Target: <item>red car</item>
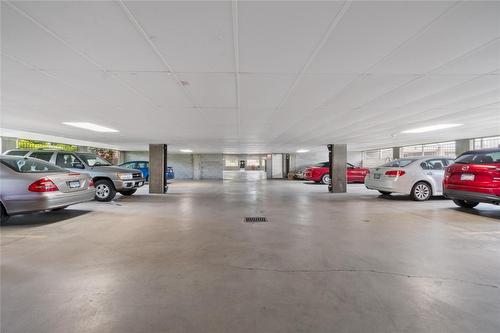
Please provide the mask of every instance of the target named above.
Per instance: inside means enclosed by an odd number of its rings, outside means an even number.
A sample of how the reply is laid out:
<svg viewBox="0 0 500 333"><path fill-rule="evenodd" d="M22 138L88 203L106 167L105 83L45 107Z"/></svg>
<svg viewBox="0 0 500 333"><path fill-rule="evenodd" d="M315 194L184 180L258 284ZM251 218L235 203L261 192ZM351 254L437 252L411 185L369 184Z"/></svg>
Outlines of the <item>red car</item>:
<svg viewBox="0 0 500 333"><path fill-rule="evenodd" d="M500 148L492 149L469 151L464 153L457 158L454 163L446 168L443 184L444 195L448 198L453 199L454 203L461 207L468 208L472 208L476 206L481 202L485 203L500 204Z"/></svg>
<svg viewBox="0 0 500 333"><path fill-rule="evenodd" d="M321 183L326 184L330 184L329 167L329 162L324 162L308 168L304 171L304 179ZM367 168L356 167L348 162L347 164L347 182L351 183L356 182L364 183L365 176L370 172Z"/></svg>

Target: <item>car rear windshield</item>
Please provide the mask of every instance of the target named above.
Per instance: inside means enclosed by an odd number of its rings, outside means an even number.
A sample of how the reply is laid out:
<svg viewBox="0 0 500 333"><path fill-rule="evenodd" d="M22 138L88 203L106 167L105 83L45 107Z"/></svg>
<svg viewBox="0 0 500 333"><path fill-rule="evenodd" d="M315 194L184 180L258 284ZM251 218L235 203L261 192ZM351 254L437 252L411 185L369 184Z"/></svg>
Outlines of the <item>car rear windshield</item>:
<svg viewBox="0 0 500 333"><path fill-rule="evenodd" d="M78 157L84 161L87 165L91 167L94 166L108 166L112 165L109 162L98 156L93 154L77 154Z"/></svg>
<svg viewBox="0 0 500 333"><path fill-rule="evenodd" d="M415 161L415 159L398 159L382 165L382 167L405 167L409 165Z"/></svg>
<svg viewBox="0 0 500 333"><path fill-rule="evenodd" d="M6 153L5 154L5 155L16 156L24 156L30 151L26 150L13 150L15 151L10 151Z"/></svg>
<svg viewBox="0 0 500 333"><path fill-rule="evenodd" d="M54 165L44 161L36 159L30 158L25 158L21 157L17 159L1 159L0 162L4 165L8 167L16 172L23 173L31 173L64 172L69 172L66 170L58 167Z"/></svg>
<svg viewBox="0 0 500 333"><path fill-rule="evenodd" d="M480 152L476 152L474 153L470 153L462 155L455 160L455 163L466 164L485 164L500 163L500 152L492 152L484 153Z"/></svg>

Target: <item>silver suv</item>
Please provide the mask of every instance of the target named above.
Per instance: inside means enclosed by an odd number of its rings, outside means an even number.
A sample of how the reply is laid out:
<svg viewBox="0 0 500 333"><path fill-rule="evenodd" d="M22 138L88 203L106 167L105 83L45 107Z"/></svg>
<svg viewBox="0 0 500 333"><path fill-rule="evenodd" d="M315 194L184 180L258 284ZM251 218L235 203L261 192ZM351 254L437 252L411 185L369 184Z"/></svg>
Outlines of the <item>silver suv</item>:
<svg viewBox="0 0 500 333"><path fill-rule="evenodd" d="M138 188L144 185L145 179L141 171L111 165L110 163L98 156L92 153L40 150L16 149L7 151L4 155L11 155L37 158L51 163L71 171L86 173L92 177L96 191L95 198L98 201L111 201L115 196L117 192L127 196L134 194Z"/></svg>

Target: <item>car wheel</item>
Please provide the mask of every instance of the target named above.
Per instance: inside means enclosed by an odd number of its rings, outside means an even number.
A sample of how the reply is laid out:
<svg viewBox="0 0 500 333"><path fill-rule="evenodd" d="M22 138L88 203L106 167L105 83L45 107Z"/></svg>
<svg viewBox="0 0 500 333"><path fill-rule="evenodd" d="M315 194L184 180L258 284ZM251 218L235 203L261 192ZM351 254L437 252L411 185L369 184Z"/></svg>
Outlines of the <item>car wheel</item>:
<svg viewBox="0 0 500 333"><path fill-rule="evenodd" d="M383 195L389 195L393 192L384 191L380 191L379 189L379 192Z"/></svg>
<svg viewBox="0 0 500 333"><path fill-rule="evenodd" d="M418 201L424 201L429 199L432 195L432 191L431 187L428 183L424 182L417 182L413 187L411 192L411 196L413 200Z"/></svg>
<svg viewBox="0 0 500 333"><path fill-rule="evenodd" d="M108 180L103 179L95 182L95 198L97 201L104 202L108 202L112 200L115 196L116 195L116 191L112 182Z"/></svg>
<svg viewBox="0 0 500 333"><path fill-rule="evenodd" d="M324 184L330 184L331 181L330 176L328 173L326 174L324 174L321 179L321 183Z"/></svg>
<svg viewBox="0 0 500 333"><path fill-rule="evenodd" d="M3 205L3 204L0 203L0 222L3 223L7 221L9 217Z"/></svg>
<svg viewBox="0 0 500 333"><path fill-rule="evenodd" d="M479 202L468 201L464 200L456 200L456 199L452 201L457 205L464 208L472 208L476 207L479 203Z"/></svg>
<svg viewBox="0 0 500 333"><path fill-rule="evenodd" d="M130 196L134 194L137 190L135 189L130 189L132 190L120 191L120 195L121 194L125 196Z"/></svg>

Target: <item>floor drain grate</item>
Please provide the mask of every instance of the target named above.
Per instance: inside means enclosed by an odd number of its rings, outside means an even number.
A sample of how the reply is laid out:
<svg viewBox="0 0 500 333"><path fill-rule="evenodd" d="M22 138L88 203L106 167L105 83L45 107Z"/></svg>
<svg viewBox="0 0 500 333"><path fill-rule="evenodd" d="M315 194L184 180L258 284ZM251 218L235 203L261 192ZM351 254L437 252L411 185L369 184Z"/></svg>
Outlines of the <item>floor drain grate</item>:
<svg viewBox="0 0 500 333"><path fill-rule="evenodd" d="M267 218L265 217L245 217L245 222L268 222Z"/></svg>

